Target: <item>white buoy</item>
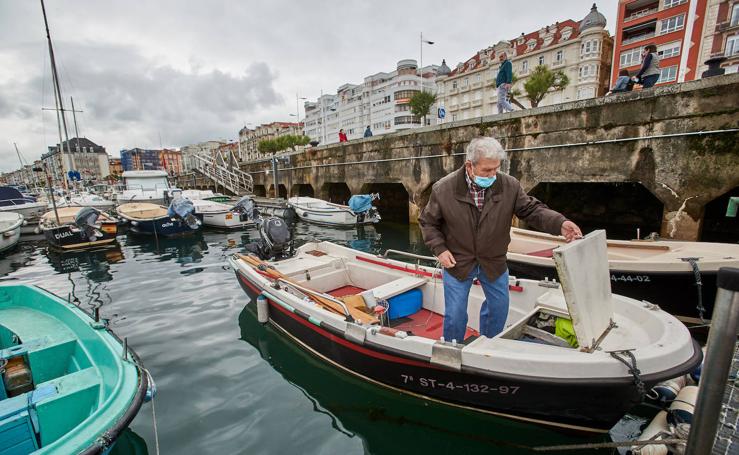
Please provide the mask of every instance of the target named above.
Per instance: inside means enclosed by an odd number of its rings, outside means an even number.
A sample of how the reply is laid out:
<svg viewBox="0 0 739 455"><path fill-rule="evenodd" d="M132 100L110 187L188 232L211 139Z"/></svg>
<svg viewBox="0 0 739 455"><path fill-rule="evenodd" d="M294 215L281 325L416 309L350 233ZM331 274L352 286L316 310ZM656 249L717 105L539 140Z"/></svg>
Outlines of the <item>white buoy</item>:
<svg viewBox="0 0 739 455"><path fill-rule="evenodd" d="M258 322L264 324L268 322L269 318L269 309L268 311L269 304L267 299L264 295L260 294L257 298L257 316Z"/></svg>
<svg viewBox="0 0 739 455"><path fill-rule="evenodd" d="M637 441L644 441L649 440L661 433L665 433L669 431L669 426L667 422L667 411L660 411L645 429L639 437ZM667 445L653 444L652 445L640 446L631 446L631 452L635 455L668 455L668 449ZM663 435L655 439L663 439Z"/></svg>
<svg viewBox="0 0 739 455"><path fill-rule="evenodd" d="M684 423L691 424L692 422L695 405L698 393L698 386L685 386L679 393L668 409L670 410L669 422L674 425Z"/></svg>

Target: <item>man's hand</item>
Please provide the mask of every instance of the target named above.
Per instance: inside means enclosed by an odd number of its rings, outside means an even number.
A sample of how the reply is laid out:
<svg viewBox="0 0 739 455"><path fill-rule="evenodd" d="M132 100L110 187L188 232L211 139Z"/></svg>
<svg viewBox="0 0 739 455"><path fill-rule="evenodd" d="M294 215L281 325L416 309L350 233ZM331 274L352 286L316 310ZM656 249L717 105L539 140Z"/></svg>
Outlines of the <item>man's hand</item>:
<svg viewBox="0 0 739 455"><path fill-rule="evenodd" d="M582 233L580 229L576 224L571 221L567 220L562 224L561 229L561 235L565 237L568 243L576 239L582 238Z"/></svg>
<svg viewBox="0 0 739 455"><path fill-rule="evenodd" d="M512 88L512 84L508 83L504 84L504 86L506 90L510 90Z"/></svg>
<svg viewBox="0 0 739 455"><path fill-rule="evenodd" d="M448 249L437 256L437 258L443 268L453 268L456 264L456 260Z"/></svg>

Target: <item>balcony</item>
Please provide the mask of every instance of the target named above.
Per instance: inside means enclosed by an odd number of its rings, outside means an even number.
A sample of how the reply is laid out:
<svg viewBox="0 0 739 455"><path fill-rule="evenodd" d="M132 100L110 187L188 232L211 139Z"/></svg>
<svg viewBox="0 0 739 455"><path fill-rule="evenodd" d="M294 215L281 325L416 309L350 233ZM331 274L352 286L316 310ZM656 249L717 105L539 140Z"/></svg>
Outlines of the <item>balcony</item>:
<svg viewBox="0 0 739 455"><path fill-rule="evenodd" d="M556 68L560 67L565 66L566 62L565 58L560 60L556 60L552 61L551 66L552 68Z"/></svg>
<svg viewBox="0 0 739 455"><path fill-rule="evenodd" d="M650 32L644 34L633 36L623 40L621 44L626 45L640 41L650 39L655 37L655 33L654 32Z"/></svg>
<svg viewBox="0 0 739 455"><path fill-rule="evenodd" d="M477 82L474 82L471 84L471 88L474 89L481 88L483 84L483 82L481 81Z"/></svg>
<svg viewBox="0 0 739 455"><path fill-rule="evenodd" d="M449 94L452 95L459 93L459 89L457 88L453 88L449 90Z"/></svg>
<svg viewBox="0 0 739 455"><path fill-rule="evenodd" d="M470 107L470 102L462 102L460 105L460 109L466 109Z"/></svg>
<svg viewBox="0 0 739 455"><path fill-rule="evenodd" d="M482 99L476 99L472 101L471 102L471 107L475 107L480 106L483 104L482 101Z"/></svg>
<svg viewBox="0 0 739 455"><path fill-rule="evenodd" d="M656 8L651 8L638 11L630 14L629 16L625 17L623 22L625 23L653 14L658 12L658 8L654 7Z"/></svg>
<svg viewBox="0 0 739 455"><path fill-rule="evenodd" d="M451 104L450 106L449 104L448 110L451 112L459 110L459 105L457 104Z"/></svg>

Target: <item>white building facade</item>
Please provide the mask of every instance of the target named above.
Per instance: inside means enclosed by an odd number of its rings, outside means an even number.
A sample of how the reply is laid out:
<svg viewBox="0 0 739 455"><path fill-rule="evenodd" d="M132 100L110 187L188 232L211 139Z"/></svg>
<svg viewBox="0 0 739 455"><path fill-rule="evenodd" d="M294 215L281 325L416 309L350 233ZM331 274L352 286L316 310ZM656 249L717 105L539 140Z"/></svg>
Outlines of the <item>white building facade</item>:
<svg viewBox="0 0 739 455"><path fill-rule="evenodd" d="M318 100L305 103L305 134L313 140L323 144L331 144L339 141L338 130L343 129L349 140L362 138L367 126L371 127L373 136L422 126L421 120L414 117L410 112L409 100L414 94L423 90L434 93L436 89L435 80L440 67L436 65L427 65L419 71L416 60L407 59L399 61L395 71L377 73L365 78L363 84L345 84L338 88L337 94L324 94ZM432 124L435 116L430 115L426 124Z"/></svg>
<svg viewBox="0 0 739 455"><path fill-rule="evenodd" d="M526 107L531 107L523 88L527 78L537 66L544 65L553 71L562 71L569 77L569 84L564 90L549 92L538 105L543 106L604 95L608 90L613 44L613 39L605 29L606 21L594 5L589 14L580 23L568 20L543 27L535 32L524 34L510 41L502 41L478 52L465 62L460 63L448 74L444 70L437 78L437 106L446 108L446 122L497 114L497 93L495 81L500 64L499 55L504 52L512 63L513 73L518 79L513 88L521 93L515 98Z"/></svg>

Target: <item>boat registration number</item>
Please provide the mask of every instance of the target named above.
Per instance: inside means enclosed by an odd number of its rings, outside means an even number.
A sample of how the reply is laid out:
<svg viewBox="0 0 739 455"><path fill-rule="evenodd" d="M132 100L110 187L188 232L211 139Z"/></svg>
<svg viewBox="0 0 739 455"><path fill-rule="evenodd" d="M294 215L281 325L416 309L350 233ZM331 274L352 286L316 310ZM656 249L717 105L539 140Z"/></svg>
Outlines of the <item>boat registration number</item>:
<svg viewBox="0 0 739 455"><path fill-rule="evenodd" d="M648 275L618 275L611 274L611 281L618 282L633 282L646 283L651 281Z"/></svg>
<svg viewBox="0 0 739 455"><path fill-rule="evenodd" d="M456 383L452 381L445 382L430 378L416 377L409 375L401 374L401 379L404 384L416 384L424 388L439 389L443 388L456 391L459 390L473 393L490 394L513 395L517 393L520 387L518 386L507 386L503 385L495 387L484 384L464 383Z"/></svg>

